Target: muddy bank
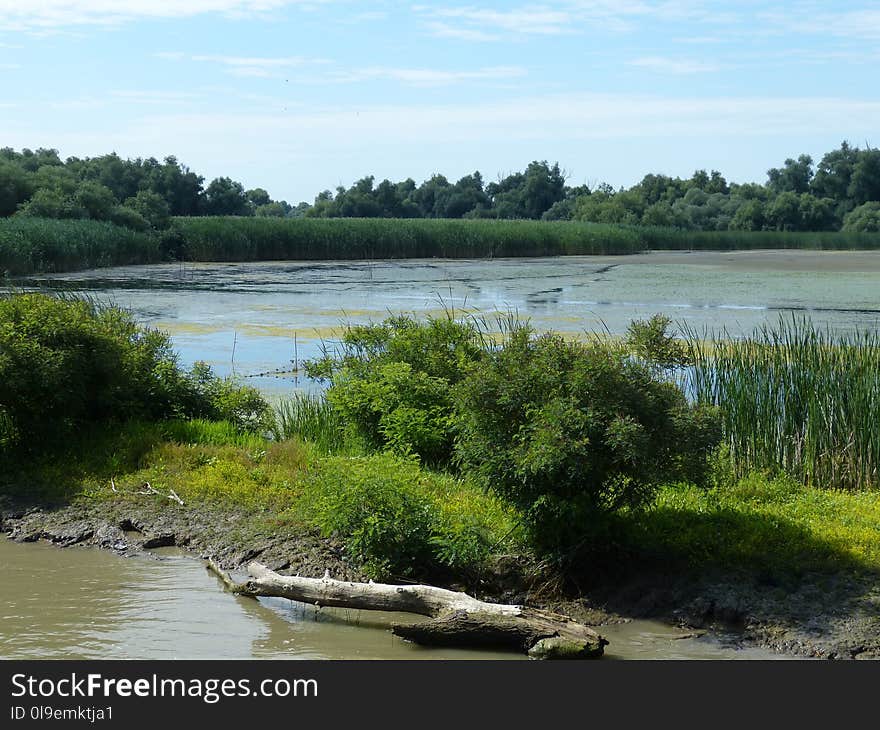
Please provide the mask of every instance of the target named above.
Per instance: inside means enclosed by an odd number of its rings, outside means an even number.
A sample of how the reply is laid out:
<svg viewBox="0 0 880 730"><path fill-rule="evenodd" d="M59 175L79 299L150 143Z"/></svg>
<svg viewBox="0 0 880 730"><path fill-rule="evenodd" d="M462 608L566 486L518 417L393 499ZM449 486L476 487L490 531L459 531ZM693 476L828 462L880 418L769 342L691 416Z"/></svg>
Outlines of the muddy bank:
<svg viewBox="0 0 880 730"><path fill-rule="evenodd" d="M529 578L529 565L512 558L499 562L494 573L468 584L439 583L468 591L487 601L526 602L567 613L575 619L593 625L609 625L633 619L659 619L681 628L683 637L706 632L722 634L726 643L742 647L762 647L786 655L839 659L880 659L880 586L876 581L848 576L805 576L785 586L764 584L754 577L662 575L656 572L618 580L608 579L576 598L556 596ZM124 556L163 546L179 546L203 557L212 557L225 568L233 570L256 558L278 572L319 578L327 570L336 578L360 581L366 578L347 558L342 543L305 529L272 527L268 513L247 513L214 508L167 505L154 500L125 496L113 501L78 503L53 509L0 504L0 530L13 540L24 542L43 540L64 547L80 545L96 546Z"/></svg>

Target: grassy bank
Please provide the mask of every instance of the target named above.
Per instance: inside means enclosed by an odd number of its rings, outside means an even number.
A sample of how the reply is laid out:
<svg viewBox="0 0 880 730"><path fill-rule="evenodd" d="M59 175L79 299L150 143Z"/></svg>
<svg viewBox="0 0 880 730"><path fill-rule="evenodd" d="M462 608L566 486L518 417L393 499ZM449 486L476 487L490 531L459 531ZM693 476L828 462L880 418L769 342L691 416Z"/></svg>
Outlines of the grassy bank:
<svg viewBox="0 0 880 730"><path fill-rule="evenodd" d="M880 234L828 232L808 233L725 231L684 231L678 229L554 221L405 219L285 219L246 217L176 217L168 231L143 233L96 221L13 218L0 219L0 269L13 276L54 271L60 272L104 266L149 263L180 258L190 261L339 260L361 259L528 257L567 255L612 255L637 253L647 250L716 250L795 249L864 250L880 248Z"/></svg>
<svg viewBox="0 0 880 730"><path fill-rule="evenodd" d="M52 503L140 501L177 511L179 506L162 496L173 489L192 510L208 509L248 517L235 528L265 534L284 529L317 530L343 539L349 557L375 577L472 578L485 573L494 555L515 553L529 559L515 512L470 482L420 467L415 462L386 454L360 455L326 455L313 445L293 438L276 444L256 435L242 436L230 423L177 421L160 425L130 424L115 431L87 435L88 449L72 448L67 459L35 463L16 474L5 472L0 483L0 494ZM603 579L649 569L698 576L714 571L727 574L756 576L762 581L785 586L807 574L880 574L880 507L875 492L834 490L806 487L790 478L753 474L702 489L686 484L665 484L645 509L621 514L609 525L604 542L596 547L588 573ZM137 494L148 481L161 495Z"/></svg>

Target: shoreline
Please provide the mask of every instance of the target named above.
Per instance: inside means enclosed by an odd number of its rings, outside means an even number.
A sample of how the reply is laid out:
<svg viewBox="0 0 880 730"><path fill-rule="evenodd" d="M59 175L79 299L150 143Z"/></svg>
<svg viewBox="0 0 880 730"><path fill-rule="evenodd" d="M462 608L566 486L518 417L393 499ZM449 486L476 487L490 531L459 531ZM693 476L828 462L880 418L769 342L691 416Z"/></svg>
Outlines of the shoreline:
<svg viewBox="0 0 880 730"><path fill-rule="evenodd" d="M880 272L880 250L853 250L769 248L741 250L679 250L659 249L613 254L558 254L538 256L460 257L419 257L372 259L276 259L229 261L176 261L89 268L57 273L47 272L14 277L16 281L29 282L43 281L75 283L79 280L125 278L143 271L179 277L183 266L188 273L204 270L232 271L239 266L266 267L299 266L310 269L327 269L357 267L369 269L381 264L414 265L429 263L453 265L473 263L492 264L522 264L560 261L614 266L627 265L650 265L659 266L680 265L716 268L736 272L751 272L778 271L785 272L870 273Z"/></svg>
<svg viewBox="0 0 880 730"><path fill-rule="evenodd" d="M761 583L755 576L714 574L700 576L670 575L657 571L633 574L621 581L605 580L578 595L541 595L530 597L522 576L522 564L513 557L479 582L479 590L441 577L437 584L478 594L479 599L513 603L525 603L566 613L576 620L598 627L640 619L654 619L685 631L735 637L736 648L758 647L791 657L841 659L880 659L880 584L863 576L834 575L806 576L789 587ZM265 515L227 508L196 506L179 507L126 495L122 499L78 502L58 507L14 505L0 508L0 533L17 542L47 541L60 547L93 546L125 556L160 547L177 546L201 558L211 557L227 570L235 570L256 557L278 572L321 578L327 569L335 579L365 581L364 573L346 560L341 543L304 529L267 530L260 522Z"/></svg>

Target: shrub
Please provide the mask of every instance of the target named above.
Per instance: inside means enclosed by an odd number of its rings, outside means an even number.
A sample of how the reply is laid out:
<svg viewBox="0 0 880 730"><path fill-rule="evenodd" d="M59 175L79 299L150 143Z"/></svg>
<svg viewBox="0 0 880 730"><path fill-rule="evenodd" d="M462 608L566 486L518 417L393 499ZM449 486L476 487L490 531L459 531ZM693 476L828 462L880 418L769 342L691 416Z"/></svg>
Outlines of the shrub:
<svg viewBox="0 0 880 730"><path fill-rule="evenodd" d="M375 577L411 577L437 574L437 570L452 569L460 573L474 573L480 568L494 547L515 537L515 523L511 510L495 496L488 494L472 483L422 469L415 459L386 454L368 456L323 458L313 464L300 489L295 510L299 518L320 528L325 535L335 535L344 542L349 555Z"/></svg>
<svg viewBox="0 0 880 730"><path fill-rule="evenodd" d="M153 421L171 417L204 417L233 422L241 429L260 429L268 418L269 408L256 391L216 378L204 364L188 372L181 370L166 334L139 326L127 312L80 299L63 300L40 294L16 294L0 300L0 436L7 444L32 449L45 448L83 425L134 420Z"/></svg>
<svg viewBox="0 0 880 730"><path fill-rule="evenodd" d="M655 367L632 358L623 347L596 341L589 343L570 342L549 333L535 339L526 330L515 332L504 346L489 355L455 390L458 463L524 513L528 532L538 551L563 555L597 534L604 517L625 507L637 508L647 503L660 483L683 478L699 481L705 476L706 456L719 440L717 418L712 409L690 406L679 388L661 377Z"/></svg>
<svg viewBox="0 0 880 730"><path fill-rule="evenodd" d="M467 365L479 359L484 351L481 335L474 323L453 320L452 316L418 321L410 316L396 316L378 324L349 326L343 334L341 342L342 353L337 357L306 363L309 375L332 379L326 399L347 425L353 437L372 449L388 449L403 455L413 454L431 464L445 463L451 456L453 439L450 388L464 376Z"/></svg>
<svg viewBox="0 0 880 730"><path fill-rule="evenodd" d="M413 575L432 563L430 539L433 519L432 503L418 486L424 476L412 461L386 456L382 457L352 458L336 457L325 460L304 486L301 507L307 517L326 534L337 534L344 540L349 556L365 567L368 572L377 577L393 575L404 576Z"/></svg>

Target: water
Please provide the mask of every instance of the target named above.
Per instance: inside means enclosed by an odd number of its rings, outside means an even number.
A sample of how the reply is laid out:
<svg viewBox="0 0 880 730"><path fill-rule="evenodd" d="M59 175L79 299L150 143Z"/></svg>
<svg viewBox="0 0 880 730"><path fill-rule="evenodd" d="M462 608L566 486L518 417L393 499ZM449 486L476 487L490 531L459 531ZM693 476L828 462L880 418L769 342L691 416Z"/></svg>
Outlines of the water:
<svg viewBox="0 0 880 730"><path fill-rule="evenodd" d="M388 629L392 620L419 620L411 615L325 609L316 614L314 608L281 599L253 599L231 596L198 560L173 549L158 550L154 557L121 557L97 549L78 547L63 549L43 543L17 544L0 537L0 659L408 659L524 659L521 654L419 647L394 637ZM683 631L655 622L636 621L599 630L612 642L606 650L609 658L671 658L694 659L727 658L778 658L775 654L755 649L737 651L708 639L676 639Z"/></svg>
<svg viewBox="0 0 880 730"><path fill-rule="evenodd" d="M331 348L341 323L379 321L392 312L441 313L446 306L488 314L511 311L531 319L537 329L573 334L601 330L622 333L633 318L645 318L659 311L698 330L726 328L734 337L791 313L810 317L816 324L842 330L880 327L880 252L769 251L725 253L658 253L630 256L476 260L412 260L365 262L281 262L230 264L176 264L96 270L41 278L54 286L73 286L131 309L141 321L169 331L185 365L203 359L222 375L234 371L274 396L311 385L291 373L294 363L319 355L323 343Z"/></svg>

